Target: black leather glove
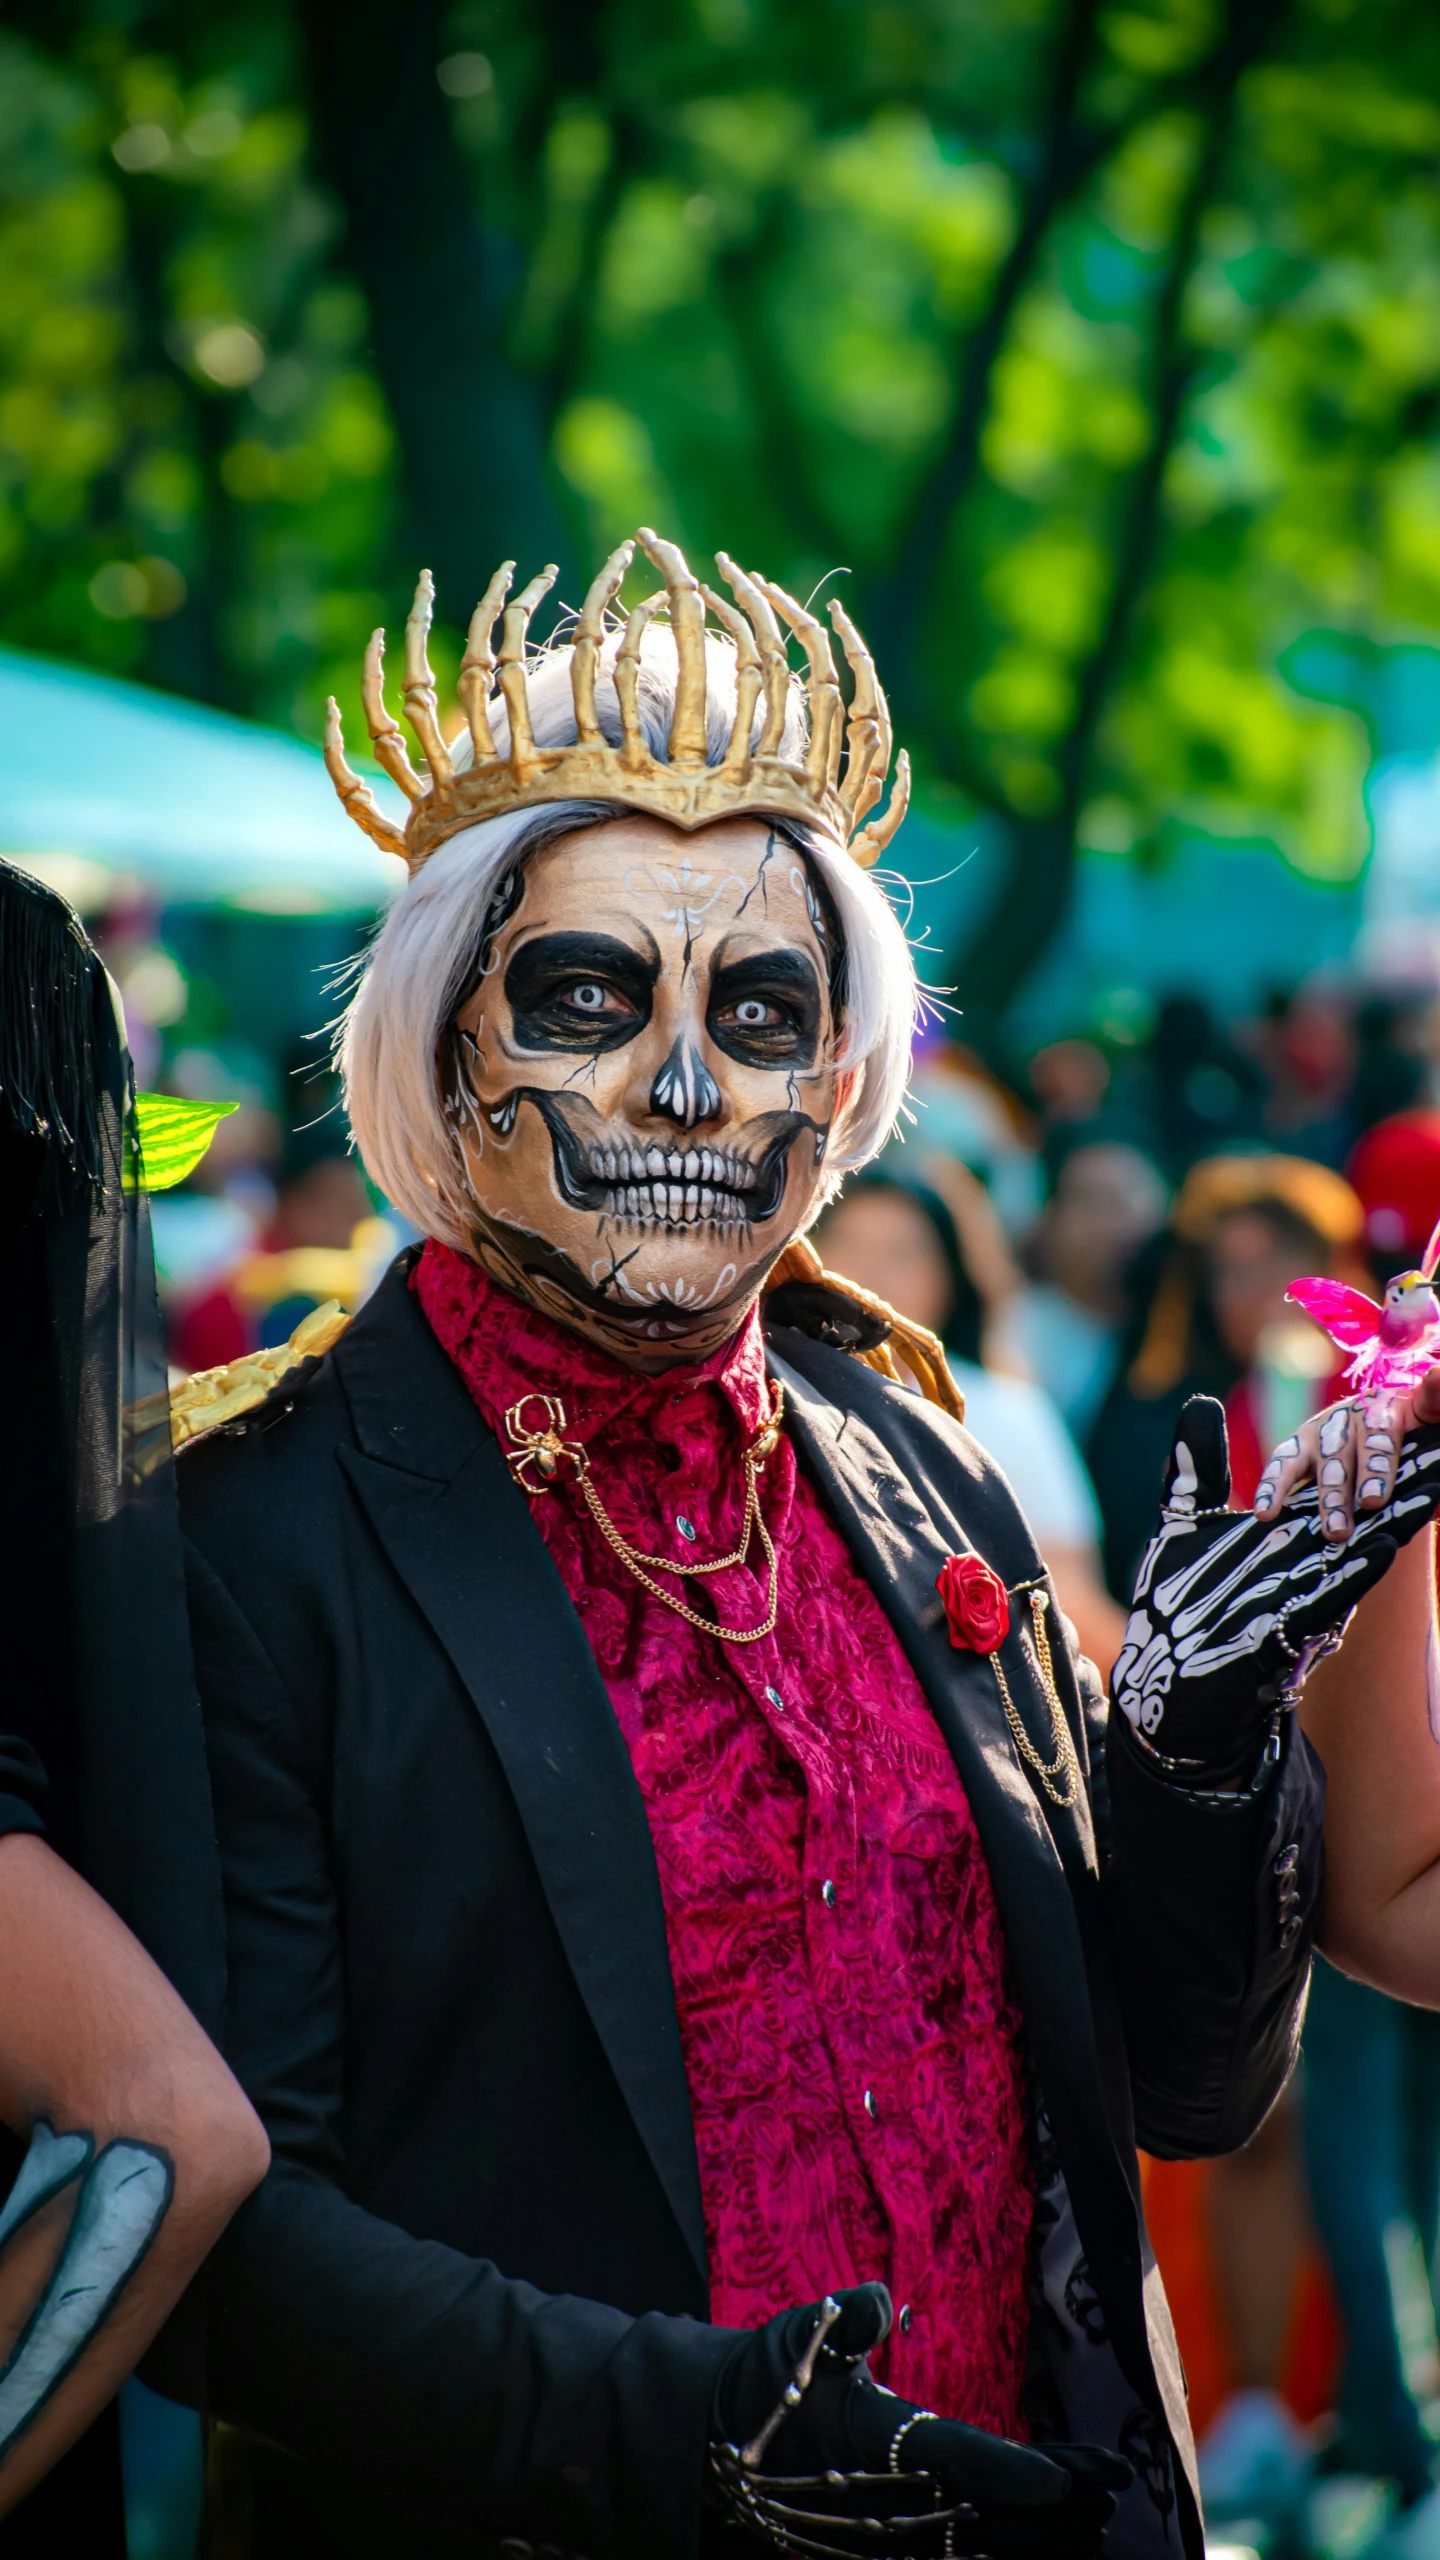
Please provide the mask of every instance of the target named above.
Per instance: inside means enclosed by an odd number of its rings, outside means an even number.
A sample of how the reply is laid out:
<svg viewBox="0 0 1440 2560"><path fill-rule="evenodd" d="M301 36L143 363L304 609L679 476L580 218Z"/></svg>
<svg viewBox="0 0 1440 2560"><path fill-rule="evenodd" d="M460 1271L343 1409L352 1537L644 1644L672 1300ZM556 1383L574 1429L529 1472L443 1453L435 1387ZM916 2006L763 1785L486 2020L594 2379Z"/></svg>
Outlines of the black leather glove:
<svg viewBox="0 0 1440 2560"><path fill-rule="evenodd" d="M1344 1544L1323 1538L1313 1485L1293 1495L1284 1510L1267 1520L1229 1510L1230 1470L1223 1408L1211 1397L1193 1397L1183 1407L1167 1471L1160 1524L1139 1569L1132 1608L1110 1686L1114 1705L1175 1781L1208 1787L1253 1776L1314 1661L1335 1647L1357 1602L1380 1580L1397 1552L1440 1508L1440 1431L1431 1425L1407 1436L1390 1501L1361 1519Z"/></svg>
<svg viewBox="0 0 1440 2560"><path fill-rule="evenodd" d="M815 2560L853 2560L861 2553L888 2560L940 2560L942 2555L990 2555L990 2560L1100 2560L1104 2530L1132 2470L1122 2457L1097 2447L1048 2445L1039 2451L930 2414L876 2384L865 2361L890 2330L891 2306L886 2287L875 2282L785 2312L738 2347L719 2377L712 2456L713 2506L748 2539Z"/></svg>

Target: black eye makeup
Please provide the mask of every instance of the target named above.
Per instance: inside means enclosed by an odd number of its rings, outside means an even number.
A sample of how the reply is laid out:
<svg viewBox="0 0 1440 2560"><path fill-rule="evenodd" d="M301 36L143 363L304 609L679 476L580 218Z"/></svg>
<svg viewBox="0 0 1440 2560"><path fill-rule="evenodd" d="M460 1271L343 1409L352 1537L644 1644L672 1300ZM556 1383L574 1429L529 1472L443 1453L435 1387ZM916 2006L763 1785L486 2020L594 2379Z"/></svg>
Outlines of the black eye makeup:
<svg viewBox="0 0 1440 2560"><path fill-rule="evenodd" d="M615 937L572 931L538 935L515 950L505 971L504 992L512 1012L514 1044L526 1050L602 1052L625 1044L649 1021L658 966Z"/></svg>
<svg viewBox="0 0 1440 2560"><path fill-rule="evenodd" d="M821 1023L821 990L816 971L807 957L798 950L782 949L749 957L718 968L712 981L706 1027L714 1044L739 1063L806 1069L815 1063Z"/></svg>

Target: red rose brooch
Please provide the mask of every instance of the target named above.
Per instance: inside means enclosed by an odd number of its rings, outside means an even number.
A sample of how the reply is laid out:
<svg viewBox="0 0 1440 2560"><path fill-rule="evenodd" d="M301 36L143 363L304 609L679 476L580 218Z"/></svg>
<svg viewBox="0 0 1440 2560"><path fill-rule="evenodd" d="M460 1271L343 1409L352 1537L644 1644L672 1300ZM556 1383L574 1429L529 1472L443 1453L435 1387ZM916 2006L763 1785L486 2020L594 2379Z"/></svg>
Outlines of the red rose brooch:
<svg viewBox="0 0 1440 2560"><path fill-rule="evenodd" d="M1021 1759L1033 1770L1047 1796L1062 1810L1077 1804L1084 1789L1084 1775L1056 1685L1046 1622L1049 1594L1037 1583L1028 1587L1034 1642L1041 1688L1048 1706L1056 1749L1053 1761L1046 1761L1034 1745L1012 1697L998 1651L1010 1628L1010 1602L1007 1586L981 1556L971 1553L948 1556L937 1579L952 1645L990 1658L1008 1726Z"/></svg>
<svg viewBox="0 0 1440 2560"><path fill-rule="evenodd" d="M969 1553L951 1555L944 1563L936 1585L945 1609L950 1639L955 1647L992 1655L1008 1633L1010 1621L1009 1597L1006 1585L980 1555Z"/></svg>

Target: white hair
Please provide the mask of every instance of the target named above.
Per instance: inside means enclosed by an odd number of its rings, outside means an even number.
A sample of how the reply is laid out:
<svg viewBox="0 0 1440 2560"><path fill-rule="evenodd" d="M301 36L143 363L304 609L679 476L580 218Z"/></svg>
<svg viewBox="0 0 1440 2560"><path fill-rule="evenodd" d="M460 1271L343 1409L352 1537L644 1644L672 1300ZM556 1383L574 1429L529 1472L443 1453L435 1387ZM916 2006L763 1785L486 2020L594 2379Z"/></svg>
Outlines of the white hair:
<svg viewBox="0 0 1440 2560"><path fill-rule="evenodd" d="M463 829L444 842L402 890L375 939L341 1028L338 1047L349 1119L366 1169L383 1193L420 1231L467 1250L474 1213L464 1167L442 1090L441 1053L455 1015L473 983L497 891L524 858L557 837L622 815L625 803L571 800L536 804ZM841 1033L835 1064L855 1072L855 1085L832 1133L827 1194L884 1146L902 1106L920 997L905 933L881 886L828 835L777 813L774 823L809 863L833 910L844 947L836 980ZM567 646L551 646L526 670L532 722L538 745L555 748L576 740ZM663 760L675 693L676 659L669 631L652 629L645 636L638 686L639 721L651 752ZM707 758L716 765L726 751L735 715L735 652L731 641L707 634ZM610 745L620 743L619 710L609 669L618 639L612 634L597 687L597 718ZM804 757L806 728L803 690L794 678L781 752L789 762ZM495 702L490 712L501 753L509 750L504 706ZM451 750L458 770L469 761L469 739Z"/></svg>

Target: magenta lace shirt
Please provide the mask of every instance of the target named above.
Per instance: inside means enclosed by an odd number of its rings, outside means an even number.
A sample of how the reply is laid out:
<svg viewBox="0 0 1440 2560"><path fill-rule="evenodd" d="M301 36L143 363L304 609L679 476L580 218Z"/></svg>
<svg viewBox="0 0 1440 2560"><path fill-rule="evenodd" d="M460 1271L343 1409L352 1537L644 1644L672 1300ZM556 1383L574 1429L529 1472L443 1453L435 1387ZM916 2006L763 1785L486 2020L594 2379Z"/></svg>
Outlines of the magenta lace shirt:
<svg viewBox="0 0 1440 2560"><path fill-rule="evenodd" d="M591 1644L632 1758L654 1841L696 2135L716 2323L747 2327L834 2287L883 2278L899 2315L876 2377L939 2412L997 2432L1025 2433L1020 2407L1032 2190L1019 2025L991 1881L961 1782L898 1640L785 1438L761 1476L762 1509L780 1558L779 1614L772 1637L741 1647L699 1633L646 1592L614 1554L568 1484L532 1497L532 1511ZM504 1410L530 1389L562 1397L568 1435L588 1444L597 1489L622 1534L642 1550L703 1558L737 1544L743 1506L742 1450L771 1409L758 1317L704 1366L644 1380L496 1288L470 1261L430 1241L413 1280L431 1326L504 1443ZM722 1622L753 1626L766 1614L763 1556L705 1582Z"/></svg>

